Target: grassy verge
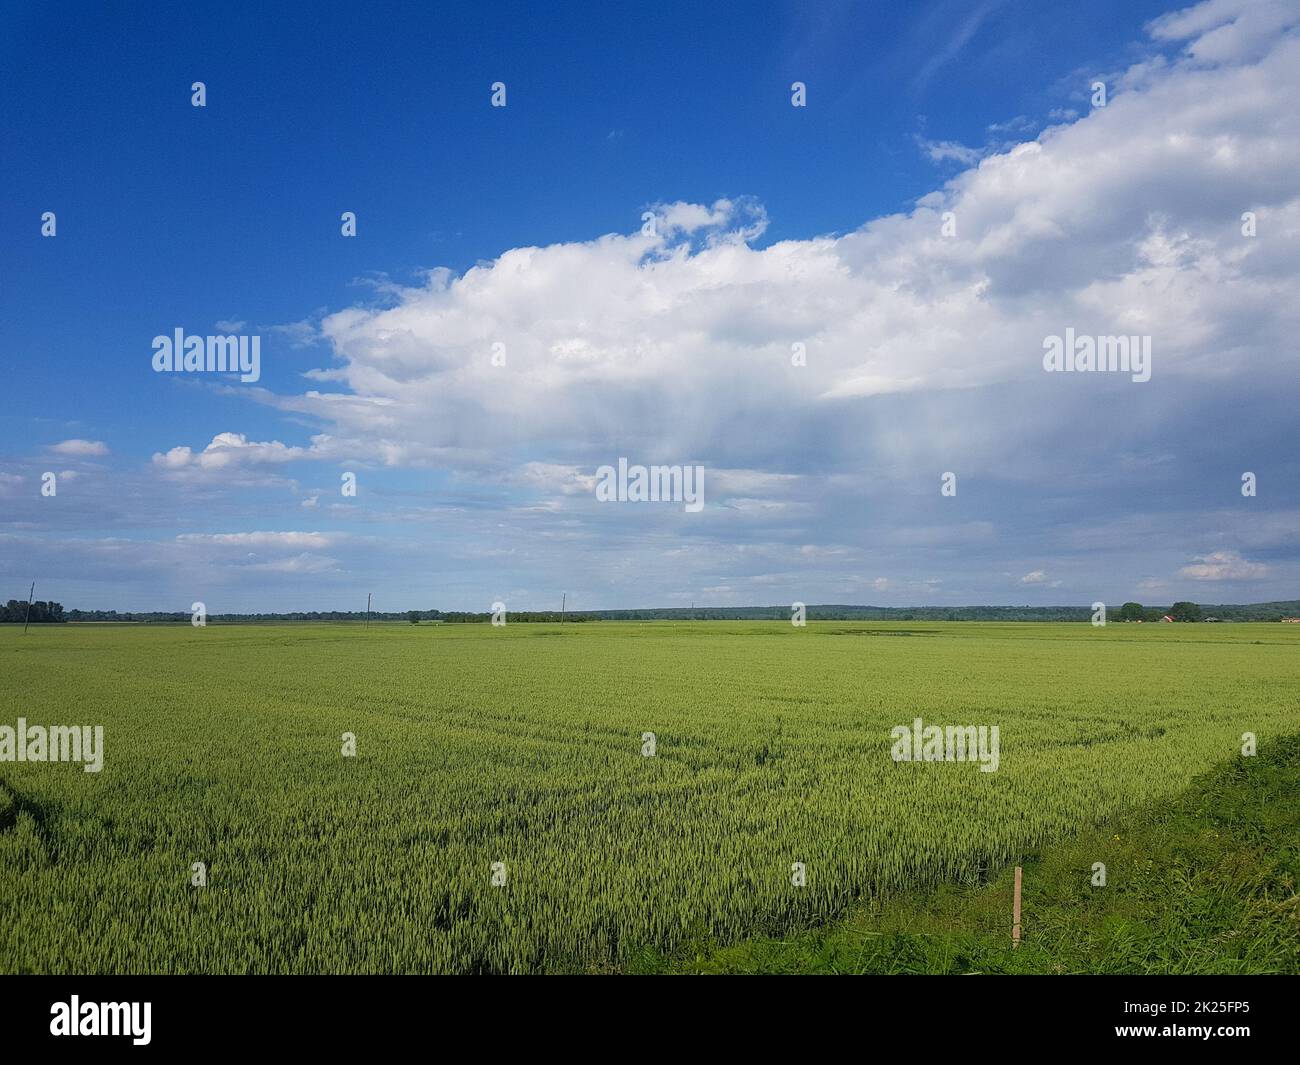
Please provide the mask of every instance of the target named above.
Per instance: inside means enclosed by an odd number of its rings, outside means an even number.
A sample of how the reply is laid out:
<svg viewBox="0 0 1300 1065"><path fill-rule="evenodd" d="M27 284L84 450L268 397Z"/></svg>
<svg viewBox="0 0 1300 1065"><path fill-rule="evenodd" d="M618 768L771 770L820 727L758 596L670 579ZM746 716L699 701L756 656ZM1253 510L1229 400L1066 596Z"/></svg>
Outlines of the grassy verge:
<svg viewBox="0 0 1300 1065"><path fill-rule="evenodd" d="M838 924L778 940L764 939L721 948L703 941L682 957L664 957L647 951L629 968L642 973L965 974L1145 973L1149 974L1300 973L1300 736L1263 746L1257 756L1239 758L1200 777L1182 798L1156 809L1114 820L1023 859L1023 943L1010 950L1013 867L985 885L950 886L922 896L887 900ZM1106 886L1092 886L1096 862L1106 865Z"/></svg>

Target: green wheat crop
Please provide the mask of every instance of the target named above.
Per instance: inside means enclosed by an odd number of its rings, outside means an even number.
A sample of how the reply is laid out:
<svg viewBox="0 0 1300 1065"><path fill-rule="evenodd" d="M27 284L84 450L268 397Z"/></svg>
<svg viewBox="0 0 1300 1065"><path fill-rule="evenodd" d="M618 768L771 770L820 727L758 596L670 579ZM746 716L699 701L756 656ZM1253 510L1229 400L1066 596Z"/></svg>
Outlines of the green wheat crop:
<svg viewBox="0 0 1300 1065"><path fill-rule="evenodd" d="M1244 731L1263 739L1300 730L1300 626L809 623L691 624L268 626L45 626L28 634L0 626L0 723L103 725L104 769L89 774L76 764L0 762L0 972L521 972L617 968L643 946L672 952L705 935L721 943L822 922L861 900L952 881L976 882L1025 851L1123 810L1172 796L1212 764L1240 756ZM1000 768L986 774L972 762L894 763L889 730L917 718L938 725L999 725ZM191 886L192 863L206 863L208 886ZM345 732L356 734L356 757L340 755ZM791 884L793 862L805 863L806 886ZM641 754L645 732L657 737L654 757ZM493 886L493 863L503 863L505 886Z"/></svg>

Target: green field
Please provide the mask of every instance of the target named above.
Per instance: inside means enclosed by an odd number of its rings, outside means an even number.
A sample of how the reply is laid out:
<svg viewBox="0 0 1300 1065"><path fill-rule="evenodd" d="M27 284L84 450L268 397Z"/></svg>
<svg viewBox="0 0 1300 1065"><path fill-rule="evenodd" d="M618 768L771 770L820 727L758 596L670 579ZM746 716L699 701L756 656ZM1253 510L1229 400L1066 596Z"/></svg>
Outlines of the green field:
<svg viewBox="0 0 1300 1065"><path fill-rule="evenodd" d="M631 972L647 973L758 974L1300 974L1300 756L1300 734L1263 744L1256 755L1217 764L1178 798L1119 815L1023 858L1023 940L1016 950L1009 939L1015 869L1009 867L987 884L945 884L931 891L900 894L857 907L848 919L776 937L760 937L725 947L705 938L670 957L648 948L632 961ZM1093 883L1098 862L1107 870L1104 889Z"/></svg>
<svg viewBox="0 0 1300 1065"><path fill-rule="evenodd" d="M104 770L94 775L73 764L0 762L0 972L582 971L623 968L647 951L670 954L704 938L721 945L797 931L942 883L983 884L1030 850L1178 794L1210 767L1240 758L1244 731L1266 742L1300 730L1300 626L863 623L708 623L481 625L80 626L0 627L1 725L103 724ZM999 725L1001 752L997 773L963 762L894 763L889 729L917 718L938 725ZM191 864L207 863L208 886L191 887ZM341 756L342 733L356 734L357 757ZM807 885L791 885L791 863L805 863ZM642 757L644 732L658 737L655 757ZM492 863L505 863L505 886L492 886Z"/></svg>

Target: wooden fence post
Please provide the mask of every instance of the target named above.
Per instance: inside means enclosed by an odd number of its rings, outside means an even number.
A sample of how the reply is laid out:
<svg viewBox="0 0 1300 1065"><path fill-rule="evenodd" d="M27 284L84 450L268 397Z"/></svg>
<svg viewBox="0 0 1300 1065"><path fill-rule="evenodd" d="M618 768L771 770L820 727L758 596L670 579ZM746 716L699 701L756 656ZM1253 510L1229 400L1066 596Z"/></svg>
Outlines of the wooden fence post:
<svg viewBox="0 0 1300 1065"><path fill-rule="evenodd" d="M1013 919L1012 937L1013 941L1013 949L1018 948L1021 940L1021 903L1022 881L1022 867L1018 864L1015 869L1014 884Z"/></svg>

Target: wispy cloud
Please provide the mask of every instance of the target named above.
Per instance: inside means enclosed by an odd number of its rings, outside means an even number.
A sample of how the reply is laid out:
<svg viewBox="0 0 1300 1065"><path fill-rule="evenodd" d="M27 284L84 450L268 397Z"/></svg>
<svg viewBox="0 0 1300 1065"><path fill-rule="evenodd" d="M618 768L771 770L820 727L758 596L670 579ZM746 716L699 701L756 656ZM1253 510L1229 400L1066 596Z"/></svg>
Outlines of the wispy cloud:
<svg viewBox="0 0 1300 1065"><path fill-rule="evenodd" d="M993 13L1003 4L1004 0L983 0L957 19L952 30L939 46L921 66L910 83L914 92L923 89L944 66L955 60Z"/></svg>
<svg viewBox="0 0 1300 1065"><path fill-rule="evenodd" d="M82 457L101 457L109 454L109 449L104 442L81 439L68 439L52 445L49 450L60 455Z"/></svg>

